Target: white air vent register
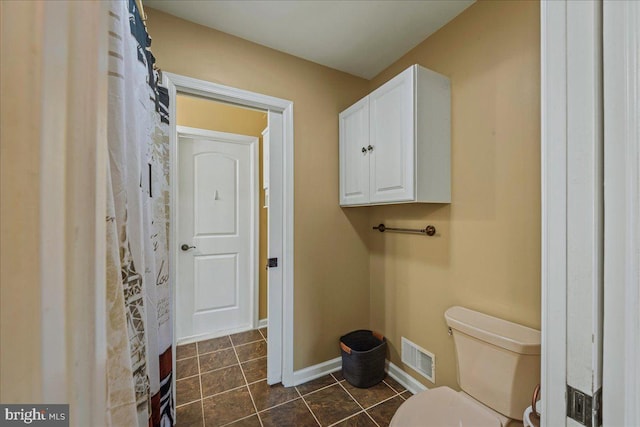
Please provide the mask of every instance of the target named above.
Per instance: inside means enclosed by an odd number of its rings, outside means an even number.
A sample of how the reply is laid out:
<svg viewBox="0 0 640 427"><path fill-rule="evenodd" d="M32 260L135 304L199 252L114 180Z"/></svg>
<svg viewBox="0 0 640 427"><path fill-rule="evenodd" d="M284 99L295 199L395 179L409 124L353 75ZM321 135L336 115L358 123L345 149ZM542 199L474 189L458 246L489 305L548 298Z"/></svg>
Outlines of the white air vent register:
<svg viewBox="0 0 640 427"><path fill-rule="evenodd" d="M416 371L421 374L430 381L435 383L435 355L403 337L401 339L401 356L402 362Z"/></svg>

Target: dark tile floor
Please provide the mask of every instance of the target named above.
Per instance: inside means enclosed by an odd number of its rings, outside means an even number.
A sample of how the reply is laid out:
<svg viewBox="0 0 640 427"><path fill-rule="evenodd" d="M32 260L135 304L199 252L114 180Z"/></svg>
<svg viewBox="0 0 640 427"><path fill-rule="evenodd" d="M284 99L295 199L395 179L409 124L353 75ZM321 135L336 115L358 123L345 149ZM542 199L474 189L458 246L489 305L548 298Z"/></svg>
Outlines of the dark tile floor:
<svg viewBox="0 0 640 427"><path fill-rule="evenodd" d="M344 380L340 371L295 387L271 386L266 385L266 367L267 329L260 329L177 347L177 411L176 418L177 426L184 426L285 427L329 426L360 427L387 427L398 406L411 395L406 389L389 377L376 386L366 389L355 388Z"/></svg>

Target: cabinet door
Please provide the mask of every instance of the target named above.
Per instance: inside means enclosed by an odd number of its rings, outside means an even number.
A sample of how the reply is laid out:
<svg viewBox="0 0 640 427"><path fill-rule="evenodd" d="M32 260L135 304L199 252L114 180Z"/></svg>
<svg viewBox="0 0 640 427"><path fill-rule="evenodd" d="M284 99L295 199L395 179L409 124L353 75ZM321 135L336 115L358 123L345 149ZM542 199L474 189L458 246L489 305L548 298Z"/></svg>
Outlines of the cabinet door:
<svg viewBox="0 0 640 427"><path fill-rule="evenodd" d="M339 148L340 170L340 205L352 205L365 204L369 202L369 153L367 149L369 142L369 107L368 98L364 98L340 114L339 119Z"/></svg>
<svg viewBox="0 0 640 427"><path fill-rule="evenodd" d="M414 147L414 84L415 67L411 67L376 90L369 96L370 110L370 199L371 203L379 203L415 200Z"/></svg>

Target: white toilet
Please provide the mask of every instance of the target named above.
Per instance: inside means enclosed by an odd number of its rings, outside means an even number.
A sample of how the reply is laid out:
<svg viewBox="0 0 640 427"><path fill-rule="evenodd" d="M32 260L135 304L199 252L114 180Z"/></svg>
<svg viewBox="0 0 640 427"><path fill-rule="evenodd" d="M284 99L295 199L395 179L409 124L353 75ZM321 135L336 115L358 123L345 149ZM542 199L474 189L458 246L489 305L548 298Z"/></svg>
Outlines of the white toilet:
<svg viewBox="0 0 640 427"><path fill-rule="evenodd" d="M455 306L445 311L445 319L453 334L458 372L458 383L462 391L458 392L446 386L433 388L414 395L401 405L392 419L390 427L486 427L505 427L512 423L520 425L525 408L531 404L531 395L540 378L540 331L461 307Z"/></svg>

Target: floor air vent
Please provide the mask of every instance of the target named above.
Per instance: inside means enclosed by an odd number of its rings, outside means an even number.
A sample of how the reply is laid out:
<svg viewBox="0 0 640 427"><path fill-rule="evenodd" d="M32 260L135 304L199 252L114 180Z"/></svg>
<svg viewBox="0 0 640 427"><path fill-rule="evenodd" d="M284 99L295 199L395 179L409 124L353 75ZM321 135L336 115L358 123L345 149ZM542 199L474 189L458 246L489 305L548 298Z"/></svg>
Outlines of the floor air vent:
<svg viewBox="0 0 640 427"><path fill-rule="evenodd" d="M435 382L435 355L431 353L405 338L403 336L401 340L402 350L402 362L424 376L431 382Z"/></svg>

